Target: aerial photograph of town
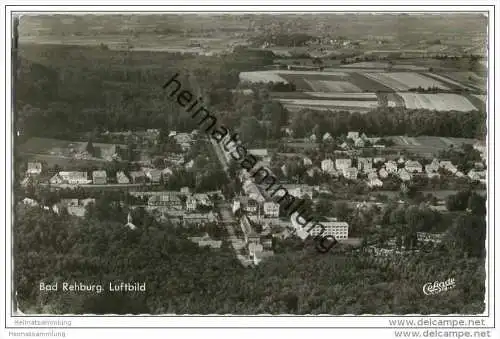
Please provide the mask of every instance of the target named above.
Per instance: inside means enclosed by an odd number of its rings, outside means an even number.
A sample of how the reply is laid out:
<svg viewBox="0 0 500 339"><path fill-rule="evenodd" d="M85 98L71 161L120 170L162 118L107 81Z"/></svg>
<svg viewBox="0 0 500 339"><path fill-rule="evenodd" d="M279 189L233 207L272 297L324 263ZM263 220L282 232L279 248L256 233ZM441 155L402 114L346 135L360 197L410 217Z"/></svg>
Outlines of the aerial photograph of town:
<svg viewBox="0 0 500 339"><path fill-rule="evenodd" d="M12 163L13 313L19 315L56 314L244 315L418 315L482 314L486 309L487 159L488 15L480 12L404 13L361 12L289 13L228 12L124 13L28 13L12 16L13 159Z"/></svg>

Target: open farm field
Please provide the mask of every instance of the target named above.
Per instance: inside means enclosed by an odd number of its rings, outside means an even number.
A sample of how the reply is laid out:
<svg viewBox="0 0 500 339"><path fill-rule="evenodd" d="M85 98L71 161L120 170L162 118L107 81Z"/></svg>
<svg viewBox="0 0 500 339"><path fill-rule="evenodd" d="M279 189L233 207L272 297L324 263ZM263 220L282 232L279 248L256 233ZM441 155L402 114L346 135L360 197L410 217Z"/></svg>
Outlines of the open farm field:
<svg viewBox="0 0 500 339"><path fill-rule="evenodd" d="M333 92L333 93L354 92L361 92L361 89L347 81L342 81L320 80L305 80L309 85L315 92L324 92L328 93Z"/></svg>
<svg viewBox="0 0 500 339"><path fill-rule="evenodd" d="M303 106L315 106L330 107L334 108L338 107L342 108L343 107L351 108L349 107L360 108L365 108L367 109L376 108L378 104L378 100L372 101L367 101L339 100L319 100L297 99L277 99L284 104L298 105Z"/></svg>
<svg viewBox="0 0 500 339"><path fill-rule="evenodd" d="M247 82L255 83L264 82L262 83L277 82L288 83L288 81L278 75L276 72L272 71L258 71L254 72L240 72L239 77L240 81Z"/></svg>
<svg viewBox="0 0 500 339"><path fill-rule="evenodd" d="M65 170L77 170L84 166L89 167L96 166L100 167L109 162L103 159L91 158L93 159L76 159L71 157L43 154L36 154L24 153L23 158L26 162L30 161L34 161L43 162L49 167L58 166Z"/></svg>
<svg viewBox="0 0 500 339"><path fill-rule="evenodd" d="M466 89L470 91L476 91L479 89L475 87L468 86L442 75L431 73L425 73L425 76L435 79L444 83L451 89L458 89L456 90Z"/></svg>
<svg viewBox="0 0 500 339"><path fill-rule="evenodd" d="M325 98L329 98L339 100L346 100L350 99L355 100L377 100L377 95L374 93L367 93L363 92L349 93L348 92L342 93L333 93L311 92L306 92L306 94L307 94L314 97Z"/></svg>
<svg viewBox="0 0 500 339"><path fill-rule="evenodd" d="M462 146L462 144L473 144L477 142L477 139L457 138L430 136L419 136L415 137L399 136L393 136L389 138L394 141L395 145L387 148L395 151L406 150L410 152L419 154L426 157L434 157L439 151L447 149L452 145L457 148Z"/></svg>
<svg viewBox="0 0 500 339"><path fill-rule="evenodd" d="M341 68L357 70L379 70L384 71L390 66L392 70L398 70L419 71L424 71L428 70L428 67L408 64L409 65L403 64L393 64L391 67L388 62L380 62L377 61L373 62L359 62L350 64L340 65Z"/></svg>
<svg viewBox="0 0 500 339"><path fill-rule="evenodd" d="M376 101L378 96L374 93L366 93L362 92L358 93L335 93L313 92L271 92L270 95L272 98L281 99L299 99L322 100L333 100L356 101Z"/></svg>
<svg viewBox="0 0 500 339"><path fill-rule="evenodd" d="M360 88L364 92L395 92L391 88L365 76L360 72L352 72L350 74L349 81L356 86Z"/></svg>
<svg viewBox="0 0 500 339"><path fill-rule="evenodd" d="M403 98L406 108L411 109L425 109L441 111L469 111L477 109L468 99L460 95L447 93L435 94L430 94L410 93L400 92L397 94Z"/></svg>
<svg viewBox="0 0 500 339"><path fill-rule="evenodd" d="M19 147L21 153L48 154L63 156L68 155L71 149L80 149L85 147L85 143L81 142L77 142L62 140L47 138L31 138Z"/></svg>
<svg viewBox="0 0 500 339"><path fill-rule="evenodd" d="M87 142L77 141L71 141L49 138L32 137L23 144L19 146L19 152L26 154L33 154L48 155L62 157L70 157L75 152L79 152L84 151L87 144ZM107 149L115 145L125 149L126 145L98 143L94 142L92 143L95 148Z"/></svg>
<svg viewBox="0 0 500 339"><path fill-rule="evenodd" d="M362 74L363 75L384 85L394 90L399 91L405 91L414 88L423 87L421 88L437 87L441 89L448 90L449 88L438 81L431 78L426 77L417 73L409 72L395 72L387 73L367 72Z"/></svg>
<svg viewBox="0 0 500 339"><path fill-rule="evenodd" d="M394 141L396 145L401 146L424 146L432 148L449 148L450 146L457 147L461 147L462 144L473 144L477 141L475 139L461 138L440 137L436 136L418 136L416 137L398 136L389 137Z"/></svg>
<svg viewBox="0 0 500 339"><path fill-rule="evenodd" d="M474 89L478 89L482 91L486 91L487 87L487 78L485 74L485 76L481 76L475 73L476 72L449 72L440 74L443 78L452 80L470 88Z"/></svg>

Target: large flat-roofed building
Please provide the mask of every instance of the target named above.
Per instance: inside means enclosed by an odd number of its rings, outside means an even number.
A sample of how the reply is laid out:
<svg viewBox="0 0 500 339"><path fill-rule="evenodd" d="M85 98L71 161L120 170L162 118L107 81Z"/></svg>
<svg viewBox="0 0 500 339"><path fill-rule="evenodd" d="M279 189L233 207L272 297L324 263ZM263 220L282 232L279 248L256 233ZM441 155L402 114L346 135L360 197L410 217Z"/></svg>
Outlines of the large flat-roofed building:
<svg viewBox="0 0 500 339"><path fill-rule="evenodd" d="M310 230L309 232L311 236L315 236L320 234L320 232L322 236L332 236L339 240L348 238L348 230L349 226L347 222L333 221L326 221L324 222L320 222L325 228L322 233L322 228L318 226ZM305 229L307 229L311 226L306 226Z"/></svg>

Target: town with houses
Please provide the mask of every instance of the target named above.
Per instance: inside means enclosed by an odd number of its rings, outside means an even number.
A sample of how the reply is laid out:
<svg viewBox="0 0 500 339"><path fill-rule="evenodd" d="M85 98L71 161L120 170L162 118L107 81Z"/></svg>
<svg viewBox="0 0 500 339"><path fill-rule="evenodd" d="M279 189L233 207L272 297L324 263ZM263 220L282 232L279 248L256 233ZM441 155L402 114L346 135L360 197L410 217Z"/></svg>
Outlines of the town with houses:
<svg viewBox="0 0 500 339"><path fill-rule="evenodd" d="M246 266L258 265L262 260L270 260L273 255L273 239L286 239L293 236L293 227L289 217L280 214L280 204L275 201L267 201L251 175L243 169L236 173L241 184L237 194L226 195L220 190L194 192L192 187L187 186L174 190L162 190L163 185L178 169L189 170L194 167L194 160L185 158L195 141L213 147L212 161L220 162L221 167L227 169L231 163L231 157L220 146L200 136L198 130L191 133L169 132L168 139L179 145L178 152L169 154L154 166L151 159L141 155L137 170L125 171L115 171L114 175L104 169L61 171L45 168L42 162L26 162L26 173L19 183L25 188L40 185L54 190L79 188L88 191L88 197L83 199L62 199L51 206L42 206L40 202L28 197L22 199L22 204L33 207L39 207L58 214L64 209L71 215L83 218L89 205L96 202L91 193L100 190L122 190L138 204L125 202L131 211L142 206L160 221L169 221L182 227L195 228L212 223L227 231L225 238L213 239L206 233L190 238L199 245L216 249L221 247L224 240L230 242L238 259ZM363 185L372 192L383 191L386 183L395 181L404 187L419 179L459 178L464 181L481 185L486 183L486 147L477 141L472 148L480 155L480 159L465 173L449 160L436 157L424 159L406 156L396 153L370 157L360 156L360 150L370 148L378 151L386 149L383 144L377 144L382 138L371 138L358 131L352 131L343 137L343 141L331 155L313 161L307 154L293 153L283 153L268 149L250 149L249 153L254 155L263 166L274 167L273 161L283 157L289 159L291 154L295 157L282 165L278 174L286 177L287 167L300 160L304 176L324 178L313 185L302 183L281 183L283 187L294 197L313 202L332 195L327 183L331 180L345 180L350 185ZM340 242L355 248L360 246L363 237L360 233L353 237L349 232L349 223L336 217L319 215L325 228L323 235L333 236ZM145 140L143 146L158 145L160 130L148 130L143 132L127 132L122 134ZM402 254L401 246L397 248L394 239L390 239L383 247L372 245L367 249L378 255ZM106 161L121 161L120 155L115 153L121 146L106 144L95 144L106 150L101 158ZM328 133L318 137L314 133L308 138L293 141L314 145L327 144L335 139ZM423 244L440 242L442 234L418 232L418 241ZM370 197L368 201L349 201L358 210L372 205L382 207L384 203ZM87 150L80 152L72 150L71 156L75 159L92 159ZM428 207L436 211L446 211L445 201L441 199ZM137 228L129 212L123 225L133 230ZM283 145L290 144L291 137L283 137ZM310 234L313 238L320 230L312 229ZM288 127L283 134L288 135L293 133ZM406 204L400 198L397 203ZM228 174L227 180L234 180Z"/></svg>

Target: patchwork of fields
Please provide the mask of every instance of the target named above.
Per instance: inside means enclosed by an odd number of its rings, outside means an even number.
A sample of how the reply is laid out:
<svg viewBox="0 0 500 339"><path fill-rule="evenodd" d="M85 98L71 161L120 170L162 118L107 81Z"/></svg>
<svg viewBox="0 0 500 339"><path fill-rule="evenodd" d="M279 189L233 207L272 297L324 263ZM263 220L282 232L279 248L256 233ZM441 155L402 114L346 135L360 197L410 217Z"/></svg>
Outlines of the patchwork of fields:
<svg viewBox="0 0 500 339"><path fill-rule="evenodd" d="M309 108L321 110L344 110L360 112L365 112L378 107L405 107L409 109L424 109L440 111L469 111L479 109L483 109L484 93L480 91L479 86L468 85L478 81L482 77L478 75L473 76L466 72L452 72L444 74L437 74L428 72L404 71L388 72L384 70L356 70L344 68L320 71L271 70L240 73L240 81L245 82L272 82L293 83L296 91L290 92L275 92L270 95L277 99L290 109L295 109ZM444 93L417 93L411 90L421 87L425 89L432 88L437 88ZM462 81L457 81L456 77L467 78L467 85ZM362 66L380 66L380 64L366 63ZM465 89L469 93L462 93Z"/></svg>

